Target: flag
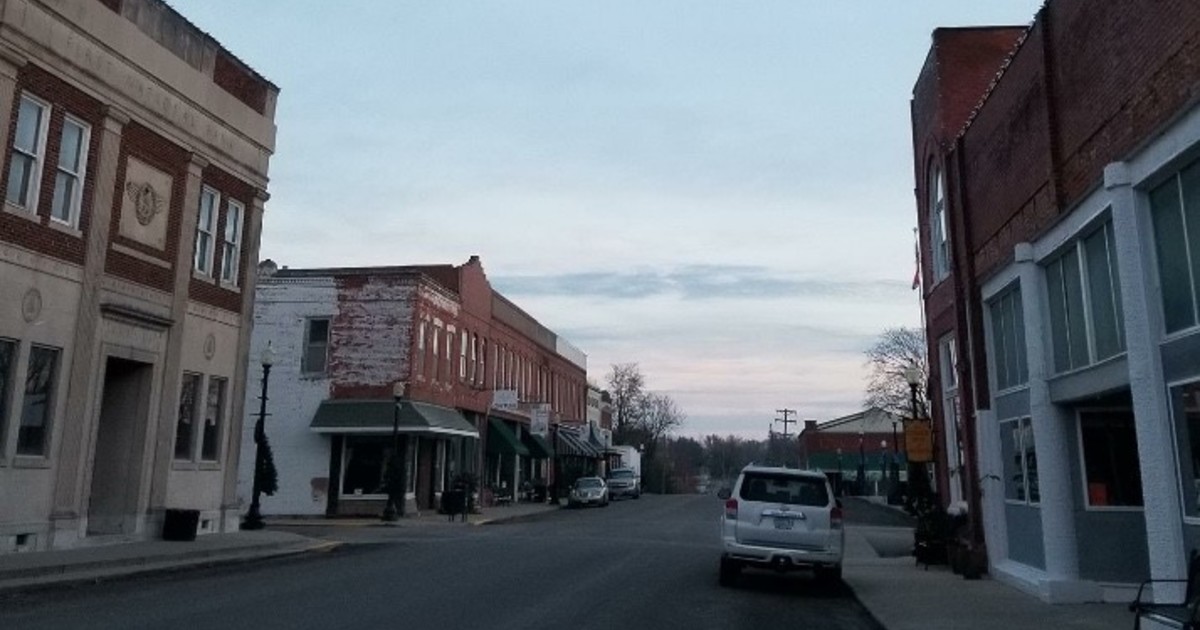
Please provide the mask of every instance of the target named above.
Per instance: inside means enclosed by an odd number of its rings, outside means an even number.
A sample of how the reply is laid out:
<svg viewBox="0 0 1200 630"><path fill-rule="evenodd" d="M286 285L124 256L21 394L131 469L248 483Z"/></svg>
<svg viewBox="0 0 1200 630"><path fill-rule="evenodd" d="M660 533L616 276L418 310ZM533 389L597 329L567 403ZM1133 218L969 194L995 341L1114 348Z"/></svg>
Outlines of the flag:
<svg viewBox="0 0 1200 630"><path fill-rule="evenodd" d="M919 243L919 239L915 238L914 246L915 262L915 269L911 289L916 290L920 287L921 277ZM917 231L914 227L914 237Z"/></svg>

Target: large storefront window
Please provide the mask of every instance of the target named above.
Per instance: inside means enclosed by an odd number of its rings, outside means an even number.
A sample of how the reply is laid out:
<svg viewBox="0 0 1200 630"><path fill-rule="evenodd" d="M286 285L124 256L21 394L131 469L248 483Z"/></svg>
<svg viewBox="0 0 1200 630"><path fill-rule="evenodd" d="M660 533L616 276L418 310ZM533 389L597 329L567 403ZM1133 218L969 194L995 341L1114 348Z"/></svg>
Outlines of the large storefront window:
<svg viewBox="0 0 1200 630"><path fill-rule="evenodd" d="M1112 225L1110 220L1075 243L1060 256L1045 266L1054 363L1055 371L1062 372L1077 369L1108 358L1124 351L1123 318L1119 285L1115 280L1117 266Z"/></svg>
<svg viewBox="0 0 1200 630"><path fill-rule="evenodd" d="M344 464L341 494L345 496L386 496L386 483L387 465L392 453L390 437L364 437L348 436L345 441Z"/></svg>
<svg viewBox="0 0 1200 630"><path fill-rule="evenodd" d="M1143 505L1142 488L1134 417L1131 411L1084 411L1079 416L1087 506L1092 507L1139 507Z"/></svg>
<svg viewBox="0 0 1200 630"><path fill-rule="evenodd" d="M1169 333L1197 326L1197 299L1200 295L1200 162L1195 162L1150 192L1150 199L1163 311L1166 330Z"/></svg>
<svg viewBox="0 0 1200 630"><path fill-rule="evenodd" d="M1001 422L1002 455L1004 459L1005 483L1005 496L1006 500L1036 505L1040 500L1036 454L1033 429L1030 417L1021 419Z"/></svg>
<svg viewBox="0 0 1200 630"><path fill-rule="evenodd" d="M1172 413L1179 450L1179 471L1184 499L1184 512L1187 516L1200 517L1200 381L1173 387L1170 392L1171 397Z"/></svg>

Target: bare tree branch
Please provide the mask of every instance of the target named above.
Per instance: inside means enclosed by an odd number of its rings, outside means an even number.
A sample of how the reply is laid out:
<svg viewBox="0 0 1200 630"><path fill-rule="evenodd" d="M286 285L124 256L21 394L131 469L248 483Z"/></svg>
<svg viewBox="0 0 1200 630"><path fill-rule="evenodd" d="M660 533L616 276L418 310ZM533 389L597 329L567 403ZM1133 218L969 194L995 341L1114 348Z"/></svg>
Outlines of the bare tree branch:
<svg viewBox="0 0 1200 630"><path fill-rule="evenodd" d="M905 371L914 366L919 369L921 377L917 389L918 409L927 409L927 393L928 371L925 337L922 329L901 327L886 329L866 352L867 359L866 364L870 369L864 399L864 407L877 407L899 415L909 415L911 411L911 394Z"/></svg>

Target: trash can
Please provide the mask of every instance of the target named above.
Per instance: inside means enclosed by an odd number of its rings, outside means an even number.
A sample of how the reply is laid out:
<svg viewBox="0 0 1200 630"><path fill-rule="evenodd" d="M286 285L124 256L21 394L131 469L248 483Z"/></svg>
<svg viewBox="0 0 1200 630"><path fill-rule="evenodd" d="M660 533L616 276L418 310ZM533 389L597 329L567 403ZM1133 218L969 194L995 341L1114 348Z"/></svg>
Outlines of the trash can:
<svg viewBox="0 0 1200 630"><path fill-rule="evenodd" d="M176 541L195 541L199 522L199 510L187 509L166 509L164 518L162 534L163 540Z"/></svg>
<svg viewBox="0 0 1200 630"><path fill-rule="evenodd" d="M449 515L452 519L455 515L466 513L466 493L462 490L447 490L442 493L441 502L442 513Z"/></svg>

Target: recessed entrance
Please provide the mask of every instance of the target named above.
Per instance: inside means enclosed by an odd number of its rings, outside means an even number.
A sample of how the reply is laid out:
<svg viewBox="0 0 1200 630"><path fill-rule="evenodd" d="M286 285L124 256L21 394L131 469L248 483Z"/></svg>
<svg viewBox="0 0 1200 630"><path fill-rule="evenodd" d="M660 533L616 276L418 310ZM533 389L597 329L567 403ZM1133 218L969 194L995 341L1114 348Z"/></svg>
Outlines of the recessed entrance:
<svg viewBox="0 0 1200 630"><path fill-rule="evenodd" d="M143 457L143 442L149 409L153 368L151 364L109 357L106 364L95 448L88 511L88 535L119 534L132 534L136 531Z"/></svg>

